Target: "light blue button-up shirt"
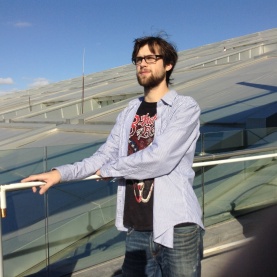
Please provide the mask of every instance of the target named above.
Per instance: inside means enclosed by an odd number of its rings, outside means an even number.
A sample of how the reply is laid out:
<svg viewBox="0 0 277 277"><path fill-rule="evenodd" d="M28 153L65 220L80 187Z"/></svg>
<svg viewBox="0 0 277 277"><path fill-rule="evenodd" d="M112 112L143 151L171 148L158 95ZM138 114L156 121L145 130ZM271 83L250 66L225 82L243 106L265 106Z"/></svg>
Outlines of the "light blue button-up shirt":
<svg viewBox="0 0 277 277"><path fill-rule="evenodd" d="M62 181L84 178L93 174L100 168L102 177L117 177L121 178L118 185L116 223L118 229L124 231L128 230L123 225L123 218L125 198L125 179L145 179L154 178L153 236L154 241L168 247L173 248L173 238L174 226L180 223L188 222L195 223L204 228L201 218L202 214L198 200L193 190L194 173L192 166L197 139L199 135L199 124L200 108L193 98L179 95L172 89L157 103L157 119L155 123L155 135L152 144L146 148L131 155L127 156L128 142L133 119L142 100L141 98L131 101L128 106L119 115L115 125L105 143L92 156L74 164L57 167L62 177Z"/></svg>

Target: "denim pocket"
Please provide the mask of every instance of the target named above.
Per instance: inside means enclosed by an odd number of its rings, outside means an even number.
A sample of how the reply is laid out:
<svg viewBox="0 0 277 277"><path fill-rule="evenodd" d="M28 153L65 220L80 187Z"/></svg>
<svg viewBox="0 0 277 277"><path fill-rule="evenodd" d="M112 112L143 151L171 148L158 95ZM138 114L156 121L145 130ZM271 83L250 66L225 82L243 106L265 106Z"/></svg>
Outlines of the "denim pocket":
<svg viewBox="0 0 277 277"><path fill-rule="evenodd" d="M174 235L182 237L180 236L191 236L197 233L200 227L196 224L194 225L186 226L182 227L174 228Z"/></svg>

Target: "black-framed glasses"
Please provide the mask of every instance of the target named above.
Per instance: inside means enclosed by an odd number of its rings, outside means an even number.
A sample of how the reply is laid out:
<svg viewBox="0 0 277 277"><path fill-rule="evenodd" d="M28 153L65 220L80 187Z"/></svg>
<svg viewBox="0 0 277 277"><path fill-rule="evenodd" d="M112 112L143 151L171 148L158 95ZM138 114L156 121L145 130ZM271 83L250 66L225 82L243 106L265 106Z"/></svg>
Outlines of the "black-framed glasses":
<svg viewBox="0 0 277 277"><path fill-rule="evenodd" d="M142 60L146 60L144 61L148 64L153 64L157 62L157 60L158 60L164 56L161 55L147 55L143 57L137 57L132 60L133 64L138 65L142 63Z"/></svg>

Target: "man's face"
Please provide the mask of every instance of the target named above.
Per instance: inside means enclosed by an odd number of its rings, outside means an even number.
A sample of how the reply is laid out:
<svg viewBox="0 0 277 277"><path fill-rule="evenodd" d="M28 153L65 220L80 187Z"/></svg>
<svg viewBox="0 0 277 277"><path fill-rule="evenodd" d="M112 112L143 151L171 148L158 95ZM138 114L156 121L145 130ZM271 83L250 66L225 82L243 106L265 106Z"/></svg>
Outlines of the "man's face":
<svg viewBox="0 0 277 277"><path fill-rule="evenodd" d="M166 79L166 68L164 67L163 60L162 58L158 58L154 63L147 63L144 58L140 64L136 65L138 83L142 86L149 89L156 87ZM143 57L151 55L158 55L160 54L157 50L156 53L152 53L149 48L148 45L144 45L146 46L141 47L137 55L137 57Z"/></svg>

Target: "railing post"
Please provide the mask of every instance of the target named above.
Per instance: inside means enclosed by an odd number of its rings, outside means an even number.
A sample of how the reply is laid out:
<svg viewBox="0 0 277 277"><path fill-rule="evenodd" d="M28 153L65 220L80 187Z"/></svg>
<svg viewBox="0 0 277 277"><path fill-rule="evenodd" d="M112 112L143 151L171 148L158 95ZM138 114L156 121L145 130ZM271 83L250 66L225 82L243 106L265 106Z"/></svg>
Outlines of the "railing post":
<svg viewBox="0 0 277 277"><path fill-rule="evenodd" d="M3 258L4 260L3 254L2 239L2 216L0 216L0 277L4 277L4 267Z"/></svg>
<svg viewBox="0 0 277 277"><path fill-rule="evenodd" d="M203 156L207 153L205 153L204 138L204 133L202 133L200 134L201 138L201 151L199 155L199 156Z"/></svg>

